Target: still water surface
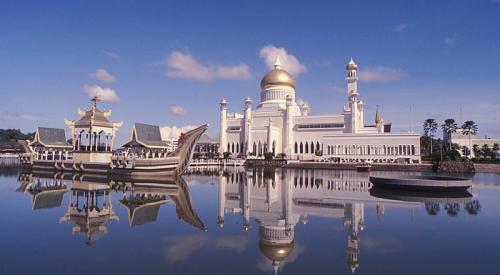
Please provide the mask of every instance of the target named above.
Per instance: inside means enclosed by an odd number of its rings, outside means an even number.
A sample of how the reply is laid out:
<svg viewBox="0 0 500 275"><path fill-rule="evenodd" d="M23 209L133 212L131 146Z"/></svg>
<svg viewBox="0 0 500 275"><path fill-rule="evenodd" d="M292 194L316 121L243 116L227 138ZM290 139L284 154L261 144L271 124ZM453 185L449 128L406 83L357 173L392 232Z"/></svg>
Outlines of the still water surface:
<svg viewBox="0 0 500 275"><path fill-rule="evenodd" d="M15 171L0 171L0 274L275 274L404 274L499 274L498 259L500 251L500 174L477 174L473 176L474 186L470 193L456 198L443 198L426 195L369 191L368 174L351 171L243 169L193 170L179 180L147 181L123 181L89 177L75 178L44 174L19 174Z"/></svg>

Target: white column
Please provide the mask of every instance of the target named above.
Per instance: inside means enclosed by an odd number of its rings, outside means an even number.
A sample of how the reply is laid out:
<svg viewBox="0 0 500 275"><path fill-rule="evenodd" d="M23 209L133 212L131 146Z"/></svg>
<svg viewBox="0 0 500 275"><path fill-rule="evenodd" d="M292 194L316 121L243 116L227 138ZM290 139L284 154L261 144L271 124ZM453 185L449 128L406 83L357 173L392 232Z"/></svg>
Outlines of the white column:
<svg viewBox="0 0 500 275"><path fill-rule="evenodd" d="M240 153L247 155L251 152L252 144L252 135L251 131L252 125L251 112L252 114L251 105L252 102L250 98L246 98L244 102L245 106L244 115L244 119L243 123L244 129L244 140L243 142L244 146L244 150Z"/></svg>
<svg viewBox="0 0 500 275"><path fill-rule="evenodd" d="M226 148L227 140L227 101L223 98L220 102L220 139L219 137L220 142L220 146L219 148L221 155L225 152L229 150Z"/></svg>

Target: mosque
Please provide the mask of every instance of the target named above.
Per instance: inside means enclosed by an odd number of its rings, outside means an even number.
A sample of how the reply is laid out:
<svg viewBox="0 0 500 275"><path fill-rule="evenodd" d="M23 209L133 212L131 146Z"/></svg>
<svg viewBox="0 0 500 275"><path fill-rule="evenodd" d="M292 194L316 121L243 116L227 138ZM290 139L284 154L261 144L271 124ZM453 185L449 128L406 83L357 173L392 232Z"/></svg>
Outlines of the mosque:
<svg viewBox="0 0 500 275"><path fill-rule="evenodd" d="M351 59L346 67L347 73L347 100L340 115L309 115L309 106L305 103L300 104L296 101L295 80L282 66L278 56L274 68L263 77L260 84L261 89L260 101L255 110L252 110L252 101L249 97L244 100L244 108L242 113L228 112L228 103L224 98L220 102L220 153L230 152L232 156L242 158L263 157L266 152L271 152L276 156L280 154L290 160L331 160L337 162L341 162L414 163L420 163L420 138L418 134L404 133L391 133L391 124L385 123L377 108L374 124L365 124L364 117L364 103L361 99L357 89L358 75L358 65Z"/></svg>

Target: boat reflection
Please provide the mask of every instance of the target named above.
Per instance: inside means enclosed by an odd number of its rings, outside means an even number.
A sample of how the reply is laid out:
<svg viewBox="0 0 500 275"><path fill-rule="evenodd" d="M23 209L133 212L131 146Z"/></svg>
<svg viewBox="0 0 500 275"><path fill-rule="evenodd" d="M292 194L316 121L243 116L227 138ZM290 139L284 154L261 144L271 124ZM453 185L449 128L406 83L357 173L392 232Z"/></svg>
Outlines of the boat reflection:
<svg viewBox="0 0 500 275"><path fill-rule="evenodd" d="M60 219L60 223L73 223L72 234L85 234L87 245L91 245L103 235L108 233L108 224L120 220L114 209L112 195L114 193L122 193L123 198L118 201L127 211L130 228L156 221L161 205L174 202L178 218L198 229L206 232L206 228L194 209L187 184L182 178L171 178L164 180L115 178L112 180L105 177L82 175L68 177L64 174L55 174L43 173L21 173L18 178L20 186L16 191L29 194L32 199L33 210L44 208L61 207L64 195L70 186L67 210Z"/></svg>

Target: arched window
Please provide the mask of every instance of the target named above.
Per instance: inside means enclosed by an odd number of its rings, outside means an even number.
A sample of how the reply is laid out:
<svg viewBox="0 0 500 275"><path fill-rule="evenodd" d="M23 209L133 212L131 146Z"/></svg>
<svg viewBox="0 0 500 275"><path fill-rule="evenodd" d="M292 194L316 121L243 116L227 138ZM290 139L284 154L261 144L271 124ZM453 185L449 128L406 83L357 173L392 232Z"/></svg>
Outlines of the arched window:
<svg viewBox="0 0 500 275"><path fill-rule="evenodd" d="M310 148L311 146L311 152L309 153L314 154L315 153L314 144L314 142L311 142Z"/></svg>
<svg viewBox="0 0 500 275"><path fill-rule="evenodd" d="M319 142L316 142L316 150L319 150L317 151L321 150Z"/></svg>
<svg viewBox="0 0 500 275"><path fill-rule="evenodd" d="M229 152L230 150L230 143L228 143L227 146L227 150L225 150Z"/></svg>
<svg viewBox="0 0 500 275"><path fill-rule="evenodd" d="M309 153L309 147L308 142L306 142L305 147L305 152L306 154Z"/></svg>
<svg viewBox="0 0 500 275"><path fill-rule="evenodd" d="M272 146L272 152L274 156L276 152L276 141L273 141Z"/></svg>
<svg viewBox="0 0 500 275"><path fill-rule="evenodd" d="M257 152L257 146L255 142L254 141L253 148L253 154L255 155Z"/></svg>
<svg viewBox="0 0 500 275"><path fill-rule="evenodd" d="M236 146L236 152L239 153L239 143L237 143Z"/></svg>
<svg viewBox="0 0 500 275"><path fill-rule="evenodd" d="M303 151L303 144L301 141L300 146L300 152L302 155Z"/></svg>
<svg viewBox="0 0 500 275"><path fill-rule="evenodd" d="M295 142L294 149L295 154L299 153L298 152L298 146L297 142Z"/></svg>

